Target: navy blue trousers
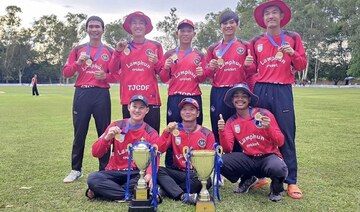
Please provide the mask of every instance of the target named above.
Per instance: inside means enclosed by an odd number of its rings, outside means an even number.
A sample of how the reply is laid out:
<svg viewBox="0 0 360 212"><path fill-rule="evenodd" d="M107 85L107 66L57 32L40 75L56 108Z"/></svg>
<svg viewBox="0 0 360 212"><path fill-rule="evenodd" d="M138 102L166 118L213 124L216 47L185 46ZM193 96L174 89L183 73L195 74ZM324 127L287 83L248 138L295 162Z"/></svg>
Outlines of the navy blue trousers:
<svg viewBox="0 0 360 212"><path fill-rule="evenodd" d="M101 171L90 174L87 180L88 187L92 190L97 198L102 198L108 200L124 200L125 196L127 177L127 171L120 171L111 170L107 171ZM130 198L132 198L135 187L140 176L138 170L131 170L130 173L130 177L129 190Z"/></svg>
<svg viewBox="0 0 360 212"><path fill-rule="evenodd" d="M293 100L292 85L286 85L267 83L255 83L254 93L259 96L259 102L258 107L265 108L273 113L281 130L284 135L285 139L284 145L280 149L283 156L289 172L285 182L289 184L297 184L297 162L295 142L295 135L296 129L295 120L295 116Z"/></svg>
<svg viewBox="0 0 360 212"><path fill-rule="evenodd" d="M83 159L85 144L86 137L88 132L89 124L92 115L94 117L98 138L102 135L110 123L111 119L111 103L109 89L93 87L94 88L76 88L73 101L73 116L74 138L72 150L72 169L75 170L81 171ZM110 154L110 149L103 157L99 159L99 170L104 170L108 162Z"/></svg>
<svg viewBox="0 0 360 212"><path fill-rule="evenodd" d="M233 153L224 154L222 157L223 161L223 165L221 168L221 174L231 182L235 184L241 176L241 180L245 180L250 178L251 176L264 177L268 177L272 180L271 185L271 190L275 193L279 193L284 190L283 185L284 180L288 173L286 165L282 159L275 154L271 154L257 157L253 156L248 156L241 152L231 152Z"/></svg>
<svg viewBox="0 0 360 212"><path fill-rule="evenodd" d="M180 115L180 109L178 108L178 104L185 98L189 97L194 99L198 102L200 110L200 114L198 118L197 119L197 124L202 125L203 119L202 100L201 95L194 96L178 95L170 95L172 96L168 96L167 107L167 124L174 121L179 123L183 121ZM166 151L165 162L166 167L171 167L173 163L173 152L172 148L170 148Z"/></svg>

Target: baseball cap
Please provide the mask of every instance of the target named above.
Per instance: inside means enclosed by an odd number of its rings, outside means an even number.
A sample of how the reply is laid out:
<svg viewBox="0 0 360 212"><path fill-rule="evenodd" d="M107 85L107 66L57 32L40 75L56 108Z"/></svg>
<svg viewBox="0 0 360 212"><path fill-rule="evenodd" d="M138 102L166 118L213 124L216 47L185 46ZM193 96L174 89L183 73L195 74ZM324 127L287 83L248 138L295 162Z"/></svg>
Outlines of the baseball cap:
<svg viewBox="0 0 360 212"><path fill-rule="evenodd" d="M133 96L132 97L130 101L130 103L134 102L135 101L142 101L146 106L147 107L149 106L148 103L147 97L146 99L144 96L140 95L135 95Z"/></svg>
<svg viewBox="0 0 360 212"><path fill-rule="evenodd" d="M187 25L193 28L194 30L195 28L193 22L187 19L185 19L180 22L179 23L177 27L177 29L181 29L183 26Z"/></svg>
<svg viewBox="0 0 360 212"><path fill-rule="evenodd" d="M181 109L182 109L182 107L186 104L190 104L192 105L199 110L199 105L197 101L195 99L191 98L185 98L178 104L178 108Z"/></svg>

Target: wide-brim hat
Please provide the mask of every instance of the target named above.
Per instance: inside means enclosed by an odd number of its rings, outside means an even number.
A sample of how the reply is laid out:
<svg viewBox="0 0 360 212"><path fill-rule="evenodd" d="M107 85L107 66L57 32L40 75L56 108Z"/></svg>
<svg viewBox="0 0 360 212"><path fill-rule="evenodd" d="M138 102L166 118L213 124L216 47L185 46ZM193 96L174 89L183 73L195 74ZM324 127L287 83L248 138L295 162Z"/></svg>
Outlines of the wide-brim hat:
<svg viewBox="0 0 360 212"><path fill-rule="evenodd" d="M258 103L259 99L259 97L250 91L248 85L241 83L234 86L227 91L224 97L224 101L226 105L232 108L235 108L233 104L233 96L236 92L240 90L243 92L248 94L251 98L250 106L254 106Z"/></svg>
<svg viewBox="0 0 360 212"><path fill-rule="evenodd" d="M184 98L184 100L183 98L179 104L178 103L178 108L181 109L182 109L182 107L186 104L190 104L192 105L199 110L199 105L197 101L195 99L191 98Z"/></svg>
<svg viewBox="0 0 360 212"><path fill-rule="evenodd" d="M137 17L142 18L144 19L146 24L145 27L145 34L147 34L151 32L153 28L151 21L151 19L142 12L141 11L137 11L128 15L125 20L123 24L123 26L124 30L130 34L132 34L131 29L130 27L132 18Z"/></svg>
<svg viewBox="0 0 360 212"><path fill-rule="evenodd" d="M254 17L256 21L259 26L265 29L267 28L265 23L264 22L264 17L263 19L264 11L265 9L270 6L277 6L281 10L284 15L283 14L283 18L280 22L280 27L282 27L289 23L291 16L292 15L291 10L286 3L280 0L271 0L261 4L255 8L254 13Z"/></svg>

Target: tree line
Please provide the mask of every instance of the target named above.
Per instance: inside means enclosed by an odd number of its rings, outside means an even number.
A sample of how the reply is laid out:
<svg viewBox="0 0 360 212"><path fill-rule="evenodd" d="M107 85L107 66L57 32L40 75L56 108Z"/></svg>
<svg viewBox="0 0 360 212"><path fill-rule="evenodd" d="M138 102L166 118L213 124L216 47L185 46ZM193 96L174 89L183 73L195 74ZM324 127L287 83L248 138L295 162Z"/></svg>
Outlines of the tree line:
<svg viewBox="0 0 360 212"><path fill-rule="evenodd" d="M360 0L294 0L287 2L292 9L292 20L284 29L298 32L302 37L308 59L307 69L303 72L299 72L296 77L298 81L310 81L314 84L323 79L333 81L335 85L349 76L360 77L360 26ZM86 31L84 22L87 18L87 14L76 14L68 13L62 21L55 15L45 15L34 21L31 27L27 28L21 27L21 20L18 15L22 12L19 6L7 6L5 15L0 17L0 83L29 83L33 74L39 74L39 83L69 83L69 79L62 78L62 68L66 61L70 50L86 37ZM196 30L197 34L193 44L199 49L205 51L212 43L217 42L221 39L221 33L218 18L222 11L207 13L204 22L196 22ZM237 36L242 39L249 40L253 37L264 32L254 21L253 14L254 8L263 0L242 0L237 3L236 11L240 17L240 28ZM176 47L178 41L175 33L177 24L180 20L176 13L177 8L171 8L169 15L165 16L163 20L155 24L158 31L163 32L162 36L154 38L162 44L165 50ZM123 38L129 39L129 35L122 28L123 18L106 24L103 38L106 43L114 47L117 41Z"/></svg>

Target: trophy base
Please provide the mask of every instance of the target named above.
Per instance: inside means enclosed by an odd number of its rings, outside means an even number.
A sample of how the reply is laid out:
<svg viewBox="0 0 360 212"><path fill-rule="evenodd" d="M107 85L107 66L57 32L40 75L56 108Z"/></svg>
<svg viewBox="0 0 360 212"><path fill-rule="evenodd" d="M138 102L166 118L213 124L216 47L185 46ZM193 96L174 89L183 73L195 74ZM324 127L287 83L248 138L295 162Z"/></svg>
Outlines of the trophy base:
<svg viewBox="0 0 360 212"><path fill-rule="evenodd" d="M155 210L154 206L151 205L151 200L140 200L132 199L129 205L129 212L154 212Z"/></svg>
<svg viewBox="0 0 360 212"><path fill-rule="evenodd" d="M197 201L196 206L196 212L215 212L215 206L213 202L211 201Z"/></svg>

